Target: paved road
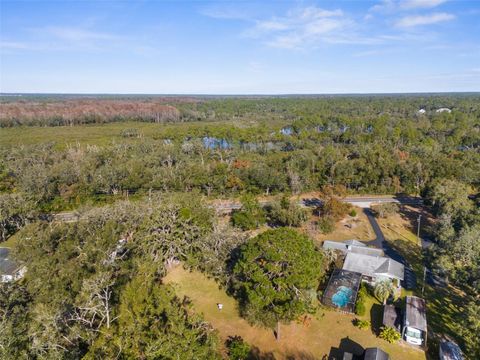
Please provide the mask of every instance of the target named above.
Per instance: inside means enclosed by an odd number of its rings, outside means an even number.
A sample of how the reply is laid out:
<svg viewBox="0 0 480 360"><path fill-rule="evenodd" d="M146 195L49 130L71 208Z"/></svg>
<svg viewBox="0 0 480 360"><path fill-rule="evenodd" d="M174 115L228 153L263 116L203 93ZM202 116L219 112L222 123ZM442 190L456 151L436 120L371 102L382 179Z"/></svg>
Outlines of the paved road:
<svg viewBox="0 0 480 360"><path fill-rule="evenodd" d="M365 196L363 197L349 197L342 199L343 202L347 202L361 207L368 208L373 203L382 203L393 202L408 205L417 205L422 204L422 199L411 197L403 197L381 196L374 197L370 196ZM44 216L52 221L63 222L74 222L79 220L79 215L74 211L69 212L63 212ZM226 201L223 203L218 203L211 206L216 209L215 210L220 213L228 213L242 208L241 203L233 201ZM322 204L322 200L319 198L305 198L298 201L298 205L311 208L316 208ZM260 200L259 202L262 207L271 204L271 201L265 200Z"/></svg>
<svg viewBox="0 0 480 360"><path fill-rule="evenodd" d="M403 287L408 290L415 289L417 283L415 274L413 270L410 265L403 256L390 246L390 244L386 240L382 231L373 213L370 209L366 208L364 211L370 223L372 228L375 232L376 238L367 244L378 248L383 250L386 255L394 260L399 262L403 264L405 268L404 276L404 280L402 284Z"/></svg>

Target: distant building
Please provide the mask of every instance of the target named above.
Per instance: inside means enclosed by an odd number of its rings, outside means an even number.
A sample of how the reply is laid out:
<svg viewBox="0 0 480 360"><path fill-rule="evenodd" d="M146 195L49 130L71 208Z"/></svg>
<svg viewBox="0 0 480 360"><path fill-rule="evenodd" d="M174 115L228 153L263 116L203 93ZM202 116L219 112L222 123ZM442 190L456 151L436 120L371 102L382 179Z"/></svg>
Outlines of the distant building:
<svg viewBox="0 0 480 360"><path fill-rule="evenodd" d="M440 360L463 360L464 358L462 354L461 350L457 344L451 341L442 341L440 342L439 351L439 356Z"/></svg>
<svg viewBox="0 0 480 360"><path fill-rule="evenodd" d="M440 108L436 110L436 113L442 113L444 112L451 113L451 109L447 108Z"/></svg>
<svg viewBox="0 0 480 360"><path fill-rule="evenodd" d="M406 299L405 310L403 322L402 338L408 343L420 346L425 346L427 338L426 304L424 299L413 296L407 296Z"/></svg>
<svg viewBox="0 0 480 360"><path fill-rule="evenodd" d="M422 108L423 109L419 109L417 112L417 114L422 115L426 114L426 110Z"/></svg>
<svg viewBox="0 0 480 360"><path fill-rule="evenodd" d="M6 248L0 248L0 282L4 283L14 281L19 279L23 277L26 271L26 267L18 264L10 258L10 249Z"/></svg>

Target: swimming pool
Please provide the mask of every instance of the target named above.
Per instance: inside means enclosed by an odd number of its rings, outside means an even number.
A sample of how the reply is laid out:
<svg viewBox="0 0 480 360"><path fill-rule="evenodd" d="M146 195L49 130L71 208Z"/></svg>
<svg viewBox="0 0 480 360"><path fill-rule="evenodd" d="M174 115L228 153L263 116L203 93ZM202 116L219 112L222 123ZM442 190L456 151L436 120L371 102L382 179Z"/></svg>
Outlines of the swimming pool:
<svg viewBox="0 0 480 360"><path fill-rule="evenodd" d="M332 303L339 308L343 308L347 306L347 304L351 301L353 290L345 286L339 286L336 293L332 296Z"/></svg>

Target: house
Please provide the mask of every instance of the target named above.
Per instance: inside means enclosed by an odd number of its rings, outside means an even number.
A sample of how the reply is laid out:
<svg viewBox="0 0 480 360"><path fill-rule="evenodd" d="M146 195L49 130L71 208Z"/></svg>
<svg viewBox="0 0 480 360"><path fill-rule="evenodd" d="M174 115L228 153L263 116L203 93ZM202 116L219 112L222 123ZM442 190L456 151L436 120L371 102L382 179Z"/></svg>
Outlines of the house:
<svg viewBox="0 0 480 360"><path fill-rule="evenodd" d="M442 360L464 360L461 350L457 344L451 341L445 341L445 340L440 342L439 351L439 359Z"/></svg>
<svg viewBox="0 0 480 360"><path fill-rule="evenodd" d="M19 279L23 277L26 271L26 267L18 264L9 257L10 250L7 248L0 248L0 282L3 283L14 281Z"/></svg>
<svg viewBox="0 0 480 360"><path fill-rule="evenodd" d="M374 256L383 256L384 254L382 250L380 249L368 247L363 243L359 241L355 240L348 240L343 242L329 241L328 240L323 242L323 249L331 249L342 252L344 255L350 252L355 253Z"/></svg>
<svg viewBox="0 0 480 360"><path fill-rule="evenodd" d="M375 256L351 252L347 252L343 266L343 270L361 273L365 282L374 283L378 281L391 280L395 281L399 287L399 283L404 279L404 265L388 257L380 256Z"/></svg>
<svg viewBox="0 0 480 360"><path fill-rule="evenodd" d="M440 108L436 110L436 113L442 113L444 112L451 113L451 109L447 108Z"/></svg>
<svg viewBox="0 0 480 360"><path fill-rule="evenodd" d="M427 338L426 304L424 299L413 296L407 296L405 310L403 320L402 338L408 343L420 346L425 346Z"/></svg>

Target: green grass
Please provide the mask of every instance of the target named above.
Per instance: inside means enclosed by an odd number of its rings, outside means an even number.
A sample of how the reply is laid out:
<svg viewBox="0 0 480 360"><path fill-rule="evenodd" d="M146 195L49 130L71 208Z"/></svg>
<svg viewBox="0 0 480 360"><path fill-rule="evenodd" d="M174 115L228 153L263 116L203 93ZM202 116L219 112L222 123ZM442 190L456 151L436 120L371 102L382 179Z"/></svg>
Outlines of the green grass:
<svg viewBox="0 0 480 360"><path fill-rule="evenodd" d="M52 142L54 142L58 148L64 148L71 144L85 144L102 146L111 144L116 141L129 142L137 142L143 138L123 138L121 134L122 130L134 128L145 138L161 138L163 134L166 134L174 129L190 129L194 131L199 128L208 127L220 123L208 122L171 124L162 125L162 124L139 122L118 122L116 123L84 125L78 126L38 127L24 127L2 128L0 132L0 146L29 145Z"/></svg>
<svg viewBox="0 0 480 360"><path fill-rule="evenodd" d="M18 233L15 234L11 236L5 241L0 243L0 247L6 247L11 249L14 248L18 241Z"/></svg>
<svg viewBox="0 0 480 360"><path fill-rule="evenodd" d="M191 300L195 311L203 315L205 319L218 331L222 341L233 335L240 335L263 354L272 354L276 359L299 358L312 358L319 359L332 353L342 343L357 343L364 347L380 347L389 353L392 360L416 360L425 359L425 352L400 344L390 344L380 339L370 330L357 329L352 322L356 316L322 308L316 314L305 321L292 322L287 325L281 325L281 337L279 341L275 340L272 330L248 324L239 314L236 300L226 294L224 290L220 289L217 283L198 272L188 272L180 266L169 272L163 281L173 284L179 297L188 296ZM375 299L369 297L367 314L364 319L369 319L368 313L374 304L378 304ZM217 309L216 303L220 303L224 305L221 311ZM380 306L376 306L374 311L378 310Z"/></svg>
<svg viewBox="0 0 480 360"><path fill-rule="evenodd" d="M425 283L424 293L422 295L424 267L421 247L411 238L401 237L395 240L387 239L394 249L404 256L412 267L417 277L417 287L413 290L402 290L402 297L408 295L413 295L421 297L426 300L427 308L427 322L430 333L435 335L428 338L428 359L436 359L438 356L438 338L444 335L448 335L461 344L461 339L458 334L458 327L461 326L463 308L465 305L467 298L460 290L452 286L448 286L444 288L434 288Z"/></svg>
<svg viewBox="0 0 480 360"><path fill-rule="evenodd" d="M117 122L105 124L96 124L72 126L42 127L17 127L0 129L0 147L5 147L46 143L55 143L58 149L63 149L73 144L105 146L117 142L140 142L146 139L163 139L167 138L182 139L186 136L200 137L208 134L215 136L236 139L244 135L253 140L260 134L267 136L272 130L282 126L285 122L272 119L265 119L257 121L229 121L225 120L176 123L163 124L131 121L127 122ZM141 137L129 138L123 138L122 131L126 129L136 129Z"/></svg>

